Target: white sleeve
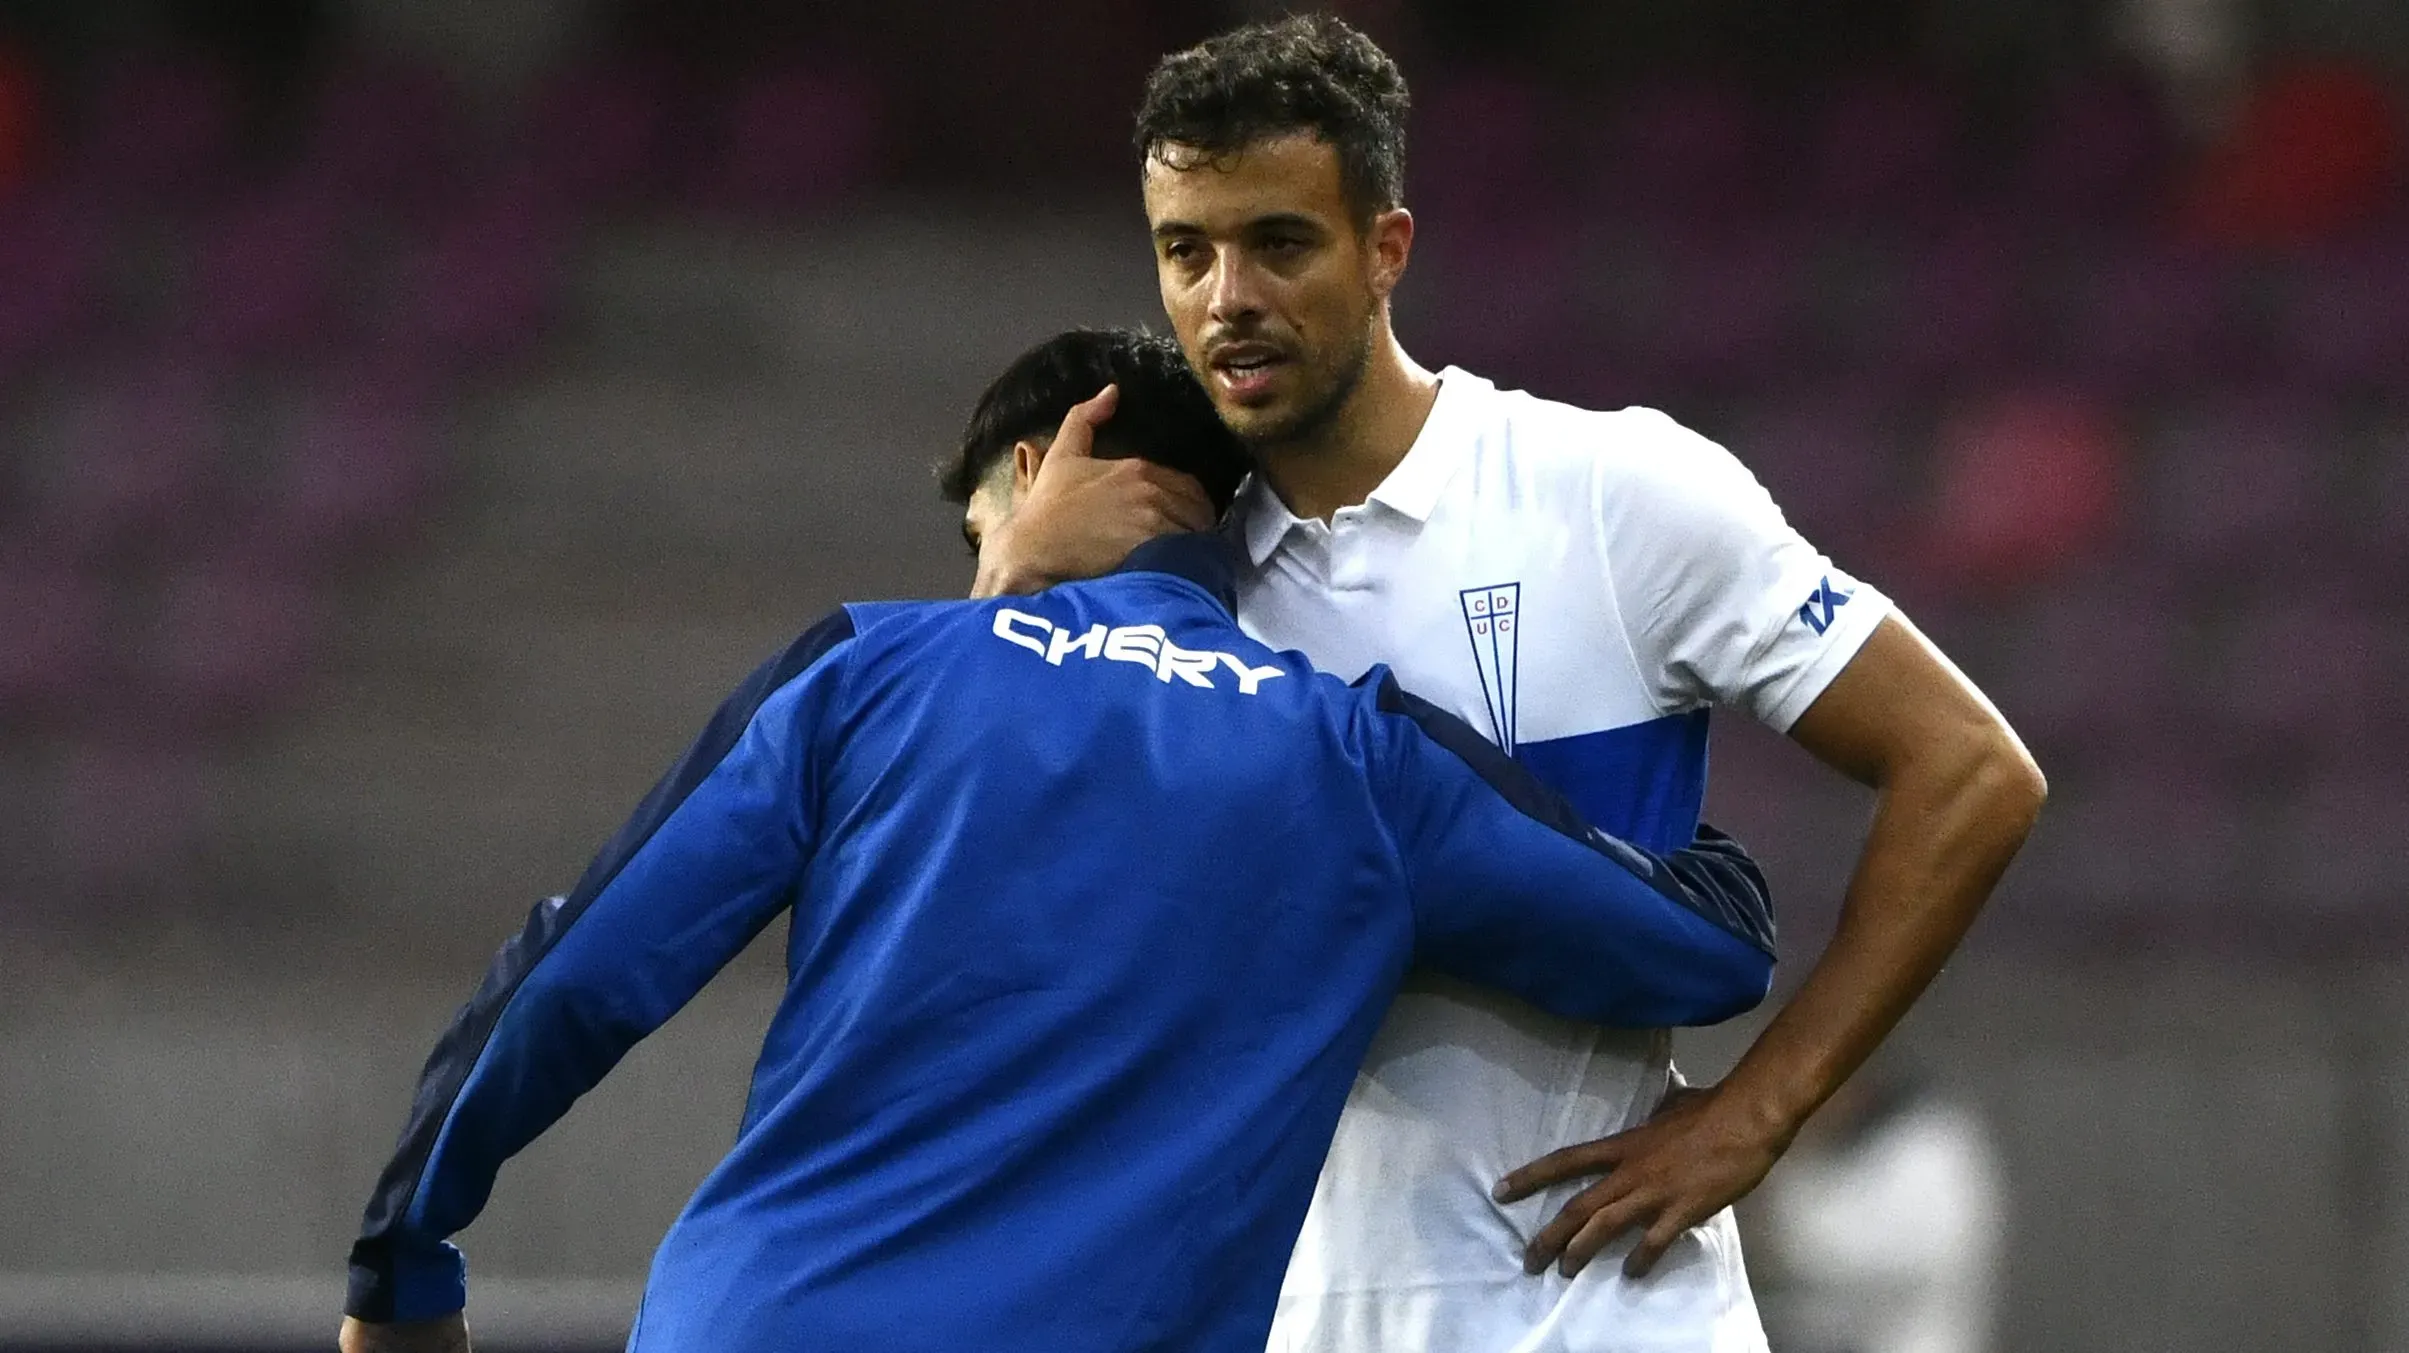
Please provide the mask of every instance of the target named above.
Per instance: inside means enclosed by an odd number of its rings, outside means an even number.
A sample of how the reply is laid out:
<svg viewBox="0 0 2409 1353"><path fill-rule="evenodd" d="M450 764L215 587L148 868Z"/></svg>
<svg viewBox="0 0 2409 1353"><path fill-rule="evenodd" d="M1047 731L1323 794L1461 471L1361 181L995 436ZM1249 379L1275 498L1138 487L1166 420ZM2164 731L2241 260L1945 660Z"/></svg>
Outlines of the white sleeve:
<svg viewBox="0 0 2409 1353"><path fill-rule="evenodd" d="M1613 594L1641 673L1661 709L1678 711L1712 703L1742 707L1776 731L1786 731L1850 661L1892 606L1886 596L1840 569L1792 528L1752 473L1724 448L1652 410L1632 409L1615 416L1628 421L1618 463L1597 478L1598 509Z"/></svg>

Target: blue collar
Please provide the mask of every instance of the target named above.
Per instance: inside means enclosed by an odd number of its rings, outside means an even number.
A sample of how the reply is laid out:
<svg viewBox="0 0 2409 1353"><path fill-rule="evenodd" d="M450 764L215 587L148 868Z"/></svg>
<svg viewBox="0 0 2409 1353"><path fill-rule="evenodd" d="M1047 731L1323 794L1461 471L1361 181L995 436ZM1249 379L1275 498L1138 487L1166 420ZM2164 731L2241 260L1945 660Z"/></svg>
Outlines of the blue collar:
<svg viewBox="0 0 2409 1353"><path fill-rule="evenodd" d="M1215 532L1165 534L1138 546L1120 565L1116 573L1149 572L1175 575L1205 588L1227 612L1235 613L1237 567L1235 549L1229 540Z"/></svg>

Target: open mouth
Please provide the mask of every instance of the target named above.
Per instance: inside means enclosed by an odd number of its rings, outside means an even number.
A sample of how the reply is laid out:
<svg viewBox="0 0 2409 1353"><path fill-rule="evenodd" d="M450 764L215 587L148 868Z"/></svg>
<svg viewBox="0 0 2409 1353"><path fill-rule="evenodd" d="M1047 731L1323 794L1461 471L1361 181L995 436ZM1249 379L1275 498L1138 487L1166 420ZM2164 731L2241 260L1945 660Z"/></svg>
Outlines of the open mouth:
<svg viewBox="0 0 2409 1353"><path fill-rule="evenodd" d="M1286 364L1286 359L1275 351L1251 346L1231 349L1215 357L1211 365L1213 372L1232 397L1243 401L1266 394L1274 374Z"/></svg>

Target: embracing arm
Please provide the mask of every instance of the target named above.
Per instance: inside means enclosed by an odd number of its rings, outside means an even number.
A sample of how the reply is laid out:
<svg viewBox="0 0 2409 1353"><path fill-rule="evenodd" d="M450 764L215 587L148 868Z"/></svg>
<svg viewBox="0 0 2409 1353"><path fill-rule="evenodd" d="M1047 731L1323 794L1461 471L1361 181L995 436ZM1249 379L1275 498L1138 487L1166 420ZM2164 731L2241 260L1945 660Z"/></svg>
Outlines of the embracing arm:
<svg viewBox="0 0 2409 1353"><path fill-rule="evenodd" d="M1385 671L1377 671L1384 811L1408 870L1417 929L1416 959L1472 982L1505 990L1556 1014L1592 1023L1652 1027L1714 1023L1757 1006L1768 990L1773 962L1773 925L1765 878L1737 841L1703 825L1689 848L1661 855L1624 843L1583 820L1573 805L1455 717L1401 690Z"/></svg>
<svg viewBox="0 0 2409 1353"><path fill-rule="evenodd" d="M1625 1267L1642 1274L1682 1230L1700 1223L1756 1186L1808 1117L1881 1043L1953 952L2036 819L2046 795L2045 780L2018 739L1988 700L1911 625L1895 614L1881 622L1856 655L1795 723L1790 735L1819 759L1877 791L1877 812L1848 887L1835 936L1799 990L1719 1086L1690 1096L1650 1123L1595 1143L1565 1149L1507 1176L1500 1198L1519 1198L1563 1179L1609 1172L1536 1237L1528 1257L1534 1270L1560 1255L1565 1272L1577 1271L1616 1235L1637 1225L1646 1231Z"/></svg>
<svg viewBox="0 0 2409 1353"><path fill-rule="evenodd" d="M814 845L816 788L814 744L839 675L850 622L840 613L755 674L596 859L572 893L537 905L519 935L505 944L425 1065L398 1148L376 1185L351 1254L345 1342L364 1348L420 1347L408 1327L445 1337L465 1302L465 1265L448 1238L479 1215L502 1164L550 1126L633 1046L676 1012L786 905Z"/></svg>

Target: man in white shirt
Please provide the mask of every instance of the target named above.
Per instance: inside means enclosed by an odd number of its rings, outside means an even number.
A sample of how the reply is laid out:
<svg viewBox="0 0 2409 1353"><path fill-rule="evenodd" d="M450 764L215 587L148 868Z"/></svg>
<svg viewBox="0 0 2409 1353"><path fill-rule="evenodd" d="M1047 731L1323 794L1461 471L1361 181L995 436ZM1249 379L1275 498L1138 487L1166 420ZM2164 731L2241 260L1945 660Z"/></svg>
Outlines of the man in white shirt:
<svg viewBox="0 0 2409 1353"><path fill-rule="evenodd" d="M1234 30L1158 65L1138 117L1144 193L1166 315L1225 421L1251 444L1260 468L1230 519L1252 566L1239 588L1242 625L1343 675L1386 660L1402 680L1481 728L1608 828L1654 846L1688 835L1704 791L1706 709L1737 705L1879 795L1834 940L1790 1003L1721 1085L1673 1100L1667 1035L1576 1026L1491 994L1428 982L1399 999L1352 1094L1284 1288L1273 1347L1334 1353L1757 1350L1765 1344L1727 1208L1761 1179L1806 1118L1884 1038L1951 953L2032 823L2046 791L2038 771L1995 709L1872 587L1846 575L1796 534L1742 464L1653 410L1594 413L1511 393L1461 370L1426 371L1397 344L1387 303L1410 258L1415 222L1401 204L1406 86L1378 46L1334 18L1309 16ZM1084 569L1157 520L1197 511L1178 491L1075 459L1051 459L982 558L979 593L1030 590Z"/></svg>

